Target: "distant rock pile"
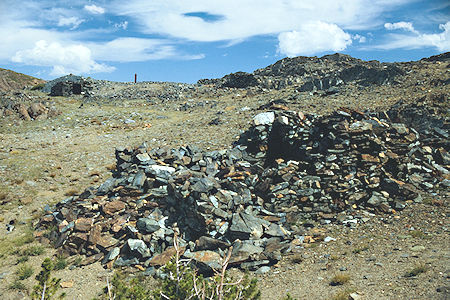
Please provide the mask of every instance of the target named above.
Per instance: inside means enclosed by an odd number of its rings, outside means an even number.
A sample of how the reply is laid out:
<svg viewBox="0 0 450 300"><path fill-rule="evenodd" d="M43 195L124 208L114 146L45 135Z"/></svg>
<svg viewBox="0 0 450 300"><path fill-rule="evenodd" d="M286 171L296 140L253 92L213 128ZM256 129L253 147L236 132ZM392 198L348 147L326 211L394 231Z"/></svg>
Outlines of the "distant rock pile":
<svg viewBox="0 0 450 300"><path fill-rule="evenodd" d="M218 79L204 79L199 81L200 84L213 84L219 87L241 88L256 87L271 89L282 89L288 86L296 86L300 92L336 90L339 86L352 83L361 86L389 84L395 84L397 75L403 75L404 71L396 64L373 61L366 62L347 55L337 53L332 55L327 55L320 58L314 57L305 57L285 58L268 67L256 70L252 73L240 72L230 74Z"/></svg>
<svg viewBox="0 0 450 300"><path fill-rule="evenodd" d="M35 120L40 120L54 117L62 114L52 105L49 102L37 97L30 96L21 92L16 92L14 93L0 93L0 117L17 116L26 121Z"/></svg>
<svg viewBox="0 0 450 300"><path fill-rule="evenodd" d="M404 124L390 122L388 114L365 114L360 112L341 109L328 116L309 115L292 111L270 111L259 114L253 119L254 125L240 137L232 149L204 152L190 145L176 149L148 149L145 144L136 149L117 148L116 153L117 167L113 176L97 188L88 188L78 196L69 197L52 208L47 208L47 213L40 221L39 228L55 227L49 237L63 255L85 254L85 264L101 261L108 266L138 266L149 274L168 261L174 252L173 245L174 232L180 232L180 243L184 248L184 256L191 259L206 274L219 267L226 248L233 246L230 265L262 272L281 259L281 255L308 242L299 227L306 220L334 220L337 212L359 209L389 213L403 208L414 201L419 202L423 191L444 195L450 186L449 175L449 142L441 128L422 134ZM424 145L423 141L434 141Z"/></svg>

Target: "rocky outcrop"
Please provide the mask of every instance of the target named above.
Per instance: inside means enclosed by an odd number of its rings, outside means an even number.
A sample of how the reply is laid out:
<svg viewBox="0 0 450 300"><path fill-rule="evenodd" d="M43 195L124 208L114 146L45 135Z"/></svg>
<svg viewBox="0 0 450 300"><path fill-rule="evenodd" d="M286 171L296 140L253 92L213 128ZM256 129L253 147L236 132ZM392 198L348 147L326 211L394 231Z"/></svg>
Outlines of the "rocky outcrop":
<svg viewBox="0 0 450 300"><path fill-rule="evenodd" d="M12 93L0 93L0 117L17 116L21 119L26 121L44 119L51 118L60 115L61 113L55 106L40 97L36 96L31 96L25 93L19 92Z"/></svg>
<svg viewBox="0 0 450 300"><path fill-rule="evenodd" d="M220 79L210 80L202 80L198 83L214 84L219 87L246 88L256 86L269 89L281 89L290 86L297 86L299 91L313 91L326 90L347 84L355 84L361 86L391 84L395 84L397 75L403 75L404 72L398 64L382 63L375 61L366 62L346 55L336 53L332 55L327 55L320 58L314 57L305 57L285 58L265 68L256 70L251 74L243 72L239 72L227 75Z"/></svg>

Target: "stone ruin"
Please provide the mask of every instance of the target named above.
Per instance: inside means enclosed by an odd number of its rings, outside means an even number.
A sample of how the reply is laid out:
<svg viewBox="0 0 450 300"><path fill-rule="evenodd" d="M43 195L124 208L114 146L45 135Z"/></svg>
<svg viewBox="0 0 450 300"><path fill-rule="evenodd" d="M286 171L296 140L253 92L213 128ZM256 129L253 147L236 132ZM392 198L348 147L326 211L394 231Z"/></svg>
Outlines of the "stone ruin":
<svg viewBox="0 0 450 300"><path fill-rule="evenodd" d="M148 274L154 274L157 268L165 264L174 253L173 243L174 233L179 231L179 241L184 253L203 273L208 274L219 267L228 247L233 246L230 265L261 272L279 261L283 254L291 252L309 242L313 237L305 236L300 224L314 220L335 222L339 212L346 212L348 220L365 213L392 213L422 199L421 194L425 193L448 198L450 157L449 153L448 122L442 122L439 127L421 133L402 123L393 123L388 115L399 117L400 113L394 110L387 113L367 113L341 109L328 116L320 116L291 111L271 111L258 114L254 119L254 123L230 149L206 152L189 145L175 149L148 149L145 143L136 149L116 148L116 167L112 176L97 188L89 187L79 195L70 197L52 207L48 207L38 226L38 235L43 239L51 239L61 256L84 254L83 265L100 261L108 267L137 266ZM47 234L44 230L50 227L55 228Z"/></svg>
<svg viewBox="0 0 450 300"><path fill-rule="evenodd" d="M92 90L92 87L89 81L82 80L78 82L68 81L62 81L58 82L54 85L51 88L50 96L62 96L66 97L74 95L80 95L88 93Z"/></svg>

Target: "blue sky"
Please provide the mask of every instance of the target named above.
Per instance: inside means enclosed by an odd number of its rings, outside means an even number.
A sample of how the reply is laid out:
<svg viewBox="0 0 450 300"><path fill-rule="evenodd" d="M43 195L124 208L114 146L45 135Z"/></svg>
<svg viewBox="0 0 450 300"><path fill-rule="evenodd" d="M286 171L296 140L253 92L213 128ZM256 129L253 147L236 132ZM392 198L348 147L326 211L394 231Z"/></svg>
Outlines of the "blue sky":
<svg viewBox="0 0 450 300"><path fill-rule="evenodd" d="M195 82L199 79L221 77L226 74L238 71L251 71L271 64L285 57L304 56L318 56L339 52L366 60L374 59L386 62L415 60L444 52L450 51L450 2L443 0L260 0L97 0L0 0L0 67L6 68L45 79L52 79L69 73L116 81L132 81L136 72L140 81L160 81Z"/></svg>

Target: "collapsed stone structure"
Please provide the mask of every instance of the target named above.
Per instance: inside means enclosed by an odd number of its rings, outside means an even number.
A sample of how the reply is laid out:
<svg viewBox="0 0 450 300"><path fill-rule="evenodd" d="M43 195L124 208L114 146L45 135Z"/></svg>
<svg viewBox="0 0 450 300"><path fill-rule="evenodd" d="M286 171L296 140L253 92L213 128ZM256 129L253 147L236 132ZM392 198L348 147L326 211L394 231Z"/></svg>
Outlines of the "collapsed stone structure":
<svg viewBox="0 0 450 300"><path fill-rule="evenodd" d="M62 96L66 97L68 96L85 94L92 90L92 87L88 81L82 81L78 82L66 81L62 81L57 83L51 87L51 90L50 95L53 96Z"/></svg>
<svg viewBox="0 0 450 300"><path fill-rule="evenodd" d="M56 229L48 236L63 255L85 254L85 264L101 261L109 267L136 265L150 274L167 261L175 251L172 247L175 232L179 232L180 242L184 250L184 256L190 258L205 274L220 267L220 261L228 247L233 246L230 265L254 270L266 268L280 260L282 254L290 251L306 242L298 224L313 219L333 220L337 212L348 210L378 211L387 213L402 209L410 203L421 201L421 192L444 196L450 186L448 167L450 163L448 133L448 123L441 121L440 126L420 133L404 124L390 121L390 116L398 118L403 114L394 108L387 113L365 113L341 109L328 116L320 116L291 111L271 111L258 114L254 119L254 125L244 133L231 149L205 152L191 146L174 149L148 149L145 144L135 149L116 148L116 169L111 177L97 188L88 188L80 195L67 198L51 208L41 220L38 227L43 228L53 225Z"/></svg>
<svg viewBox="0 0 450 300"><path fill-rule="evenodd" d="M42 91L51 95L49 96L62 96L66 97L74 95L88 95L93 88L93 80L89 78L85 78L81 76L78 76L70 74L70 75L63 76L51 81L48 81L43 88Z"/></svg>

